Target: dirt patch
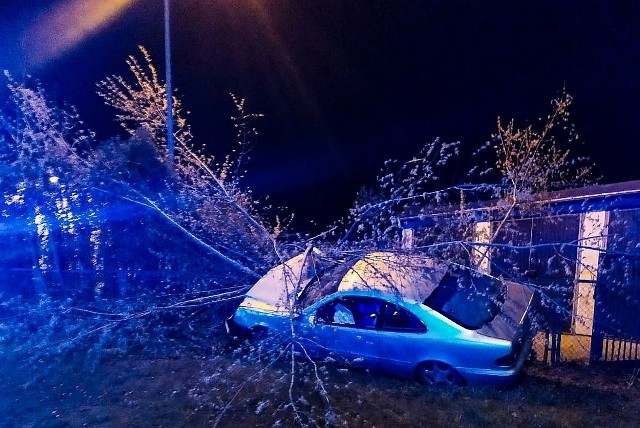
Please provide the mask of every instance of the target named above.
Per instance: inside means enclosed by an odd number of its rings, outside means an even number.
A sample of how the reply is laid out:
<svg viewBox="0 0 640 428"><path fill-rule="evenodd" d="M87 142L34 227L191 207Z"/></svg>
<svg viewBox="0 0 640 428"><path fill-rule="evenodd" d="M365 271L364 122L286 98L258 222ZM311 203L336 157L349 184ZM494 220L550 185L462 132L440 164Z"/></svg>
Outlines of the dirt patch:
<svg viewBox="0 0 640 428"><path fill-rule="evenodd" d="M550 368L535 364L529 367L521 384L509 390L500 391L492 388L428 388L409 381L378 376L329 365L295 364L295 378L291 378L291 362L288 355L273 358L241 350L234 352L221 348L211 356L185 355L175 358L150 358L138 355L106 355L99 364L87 365L79 355L53 361L25 362L5 358L0 367L0 427L168 427L191 426L249 427L286 426L317 423L321 426L376 427L397 426L409 427L430 426L474 427L479 426L554 427L590 426L625 427L640 425L640 383L632 368L617 370L569 365Z"/></svg>

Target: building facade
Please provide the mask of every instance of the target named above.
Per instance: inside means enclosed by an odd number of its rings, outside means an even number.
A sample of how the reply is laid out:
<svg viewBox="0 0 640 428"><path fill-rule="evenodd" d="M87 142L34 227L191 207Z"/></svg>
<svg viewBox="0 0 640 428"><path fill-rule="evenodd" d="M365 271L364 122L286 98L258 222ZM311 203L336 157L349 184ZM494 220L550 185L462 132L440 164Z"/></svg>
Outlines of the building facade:
<svg viewBox="0 0 640 428"><path fill-rule="evenodd" d="M541 311L542 332L536 345L542 359L553 361L560 360L605 361L640 361L640 181L628 182L571 189L551 194L543 201L545 208L534 215L514 215L507 228L496 213L497 209L489 203L466 209L467 218L472 218L471 232L462 238L468 244L470 261L479 271L528 283L543 295ZM425 217L407 215L398 219L402 232L402 246L413 246L438 223ZM463 206L451 212L437 214L441 221L460 217Z"/></svg>

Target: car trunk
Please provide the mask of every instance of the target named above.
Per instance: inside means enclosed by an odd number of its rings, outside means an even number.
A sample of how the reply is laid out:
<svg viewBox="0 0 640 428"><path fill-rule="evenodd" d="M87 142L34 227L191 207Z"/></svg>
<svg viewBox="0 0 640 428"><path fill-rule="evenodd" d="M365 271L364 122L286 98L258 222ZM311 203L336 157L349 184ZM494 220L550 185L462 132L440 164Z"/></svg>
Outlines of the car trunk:
<svg viewBox="0 0 640 428"><path fill-rule="evenodd" d="M512 282L505 282L506 288L505 299L500 311L491 321L477 330L477 332L487 336L512 341L518 341L524 336L528 334L531 327L531 321L528 312L532 302L534 294L532 290L524 285Z"/></svg>

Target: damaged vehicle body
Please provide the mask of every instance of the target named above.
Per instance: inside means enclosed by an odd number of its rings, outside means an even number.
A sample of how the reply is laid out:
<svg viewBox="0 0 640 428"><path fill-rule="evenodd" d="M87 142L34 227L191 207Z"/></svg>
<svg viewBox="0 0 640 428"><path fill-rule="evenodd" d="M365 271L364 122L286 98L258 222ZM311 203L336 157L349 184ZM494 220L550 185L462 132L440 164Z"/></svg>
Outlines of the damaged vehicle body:
<svg viewBox="0 0 640 428"><path fill-rule="evenodd" d="M443 265L428 257L388 252L377 252L336 261L325 258L317 250L311 249L272 269L251 288L233 316L226 322L227 330L233 336L273 334L285 340L290 340L306 354L316 358L331 358L350 365L413 379L429 384L475 384L507 386L516 380L529 354L533 332L531 310L535 294L525 286L458 268Z"/></svg>

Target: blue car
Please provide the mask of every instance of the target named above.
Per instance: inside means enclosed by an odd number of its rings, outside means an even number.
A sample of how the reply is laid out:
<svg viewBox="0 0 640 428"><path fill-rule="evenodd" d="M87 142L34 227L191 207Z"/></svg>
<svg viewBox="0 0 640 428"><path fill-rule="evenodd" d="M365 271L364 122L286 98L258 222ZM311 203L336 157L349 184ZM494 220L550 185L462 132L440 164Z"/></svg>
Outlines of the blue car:
<svg viewBox="0 0 640 428"><path fill-rule="evenodd" d="M529 354L533 332L530 314L535 295L528 287L459 268L444 265L428 257L390 252L375 252L358 257L330 260L313 248L272 269L251 288L231 318L226 322L227 330L232 335L269 333L292 341L307 354L315 358L330 358L354 366L414 379L427 384L475 384L507 386L517 379Z"/></svg>

